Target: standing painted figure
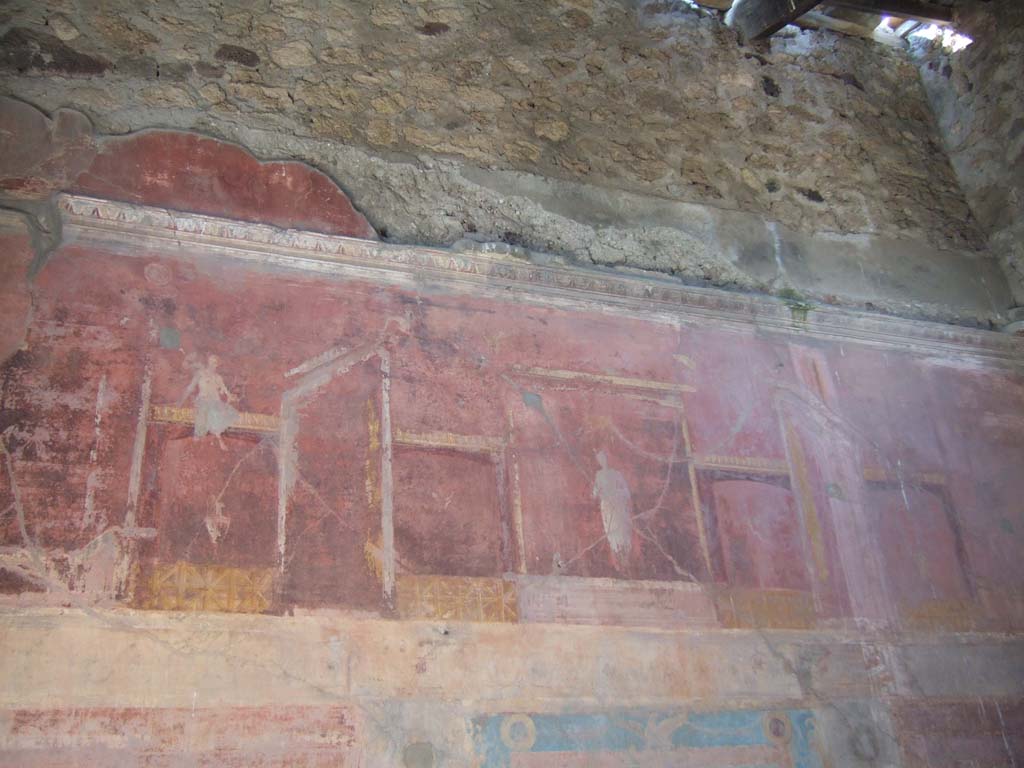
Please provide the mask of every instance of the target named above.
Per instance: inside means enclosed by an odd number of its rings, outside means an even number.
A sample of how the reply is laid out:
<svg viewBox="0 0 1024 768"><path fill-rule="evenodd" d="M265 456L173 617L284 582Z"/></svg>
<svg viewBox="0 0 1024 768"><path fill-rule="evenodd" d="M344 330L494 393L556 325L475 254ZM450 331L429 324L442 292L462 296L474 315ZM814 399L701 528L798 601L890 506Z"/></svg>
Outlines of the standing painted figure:
<svg viewBox="0 0 1024 768"><path fill-rule="evenodd" d="M201 437L211 433L219 438L222 433L237 422L239 413L230 403L237 399L227 388L221 376L217 372L218 358L214 355L209 355L205 364L192 361L195 372L179 403L184 404L195 391L194 436Z"/></svg>
<svg viewBox="0 0 1024 768"><path fill-rule="evenodd" d="M632 503L631 494L627 481L621 472L608 466L608 459L604 451L598 451L596 456L601 468L596 474L591 496L600 500L603 527L616 565L620 566L629 555L632 542Z"/></svg>

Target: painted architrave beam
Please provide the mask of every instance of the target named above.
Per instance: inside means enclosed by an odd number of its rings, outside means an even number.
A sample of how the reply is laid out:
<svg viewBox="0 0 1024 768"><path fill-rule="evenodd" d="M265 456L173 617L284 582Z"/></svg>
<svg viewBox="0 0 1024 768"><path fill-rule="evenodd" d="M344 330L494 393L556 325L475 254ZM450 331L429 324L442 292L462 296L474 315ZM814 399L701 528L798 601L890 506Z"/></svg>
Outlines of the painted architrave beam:
<svg viewBox="0 0 1024 768"><path fill-rule="evenodd" d="M943 24L950 24L953 20L953 13L952 8L945 6L940 6L920 0L828 0L829 5L919 21Z"/></svg>
<svg viewBox="0 0 1024 768"><path fill-rule="evenodd" d="M821 0L736 0L726 16L726 24L736 30L745 41L767 37L820 4Z"/></svg>

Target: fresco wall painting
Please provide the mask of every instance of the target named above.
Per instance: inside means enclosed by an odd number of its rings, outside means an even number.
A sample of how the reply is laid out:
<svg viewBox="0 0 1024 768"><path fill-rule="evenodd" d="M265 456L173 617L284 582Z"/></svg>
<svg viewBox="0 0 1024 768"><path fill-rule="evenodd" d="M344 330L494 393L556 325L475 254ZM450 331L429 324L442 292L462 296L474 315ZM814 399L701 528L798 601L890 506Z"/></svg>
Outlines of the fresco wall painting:
<svg viewBox="0 0 1024 768"><path fill-rule="evenodd" d="M61 200L69 237L35 278L25 341L3 364L4 425L0 583L12 602L160 611L353 616L436 622L555 623L682 630L727 629L899 632L1019 631L1022 624L1024 525L1024 438L1024 379L1013 364L965 362L792 328L784 331L613 308L583 290L569 300L539 289L533 299L465 287L459 275L494 269L487 286L523 267L448 255L392 253L395 262L419 258L454 269L449 288L374 277L351 240L293 233L291 262L251 265L262 230L79 197ZM778 710L739 708L693 711L620 709L467 715L481 766L718 765L824 766L812 711L788 706ZM207 230L214 226L249 237L243 259ZM916 734L932 721L904 706L900 715ZM347 254L347 273L328 275L337 262L323 248ZM190 230L204 245L181 245Z"/></svg>

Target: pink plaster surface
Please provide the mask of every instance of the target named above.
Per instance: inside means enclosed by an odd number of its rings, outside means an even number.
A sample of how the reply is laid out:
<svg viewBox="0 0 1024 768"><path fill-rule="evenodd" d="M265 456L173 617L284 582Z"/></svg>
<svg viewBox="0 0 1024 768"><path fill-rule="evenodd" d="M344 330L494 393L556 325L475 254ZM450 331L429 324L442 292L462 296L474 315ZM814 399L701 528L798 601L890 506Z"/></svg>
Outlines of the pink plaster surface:
<svg viewBox="0 0 1024 768"><path fill-rule="evenodd" d="M770 747L755 746L751 747L713 747L642 751L631 753L628 758L630 766L637 768L730 768L743 765L755 765L767 768L782 768L790 762L784 751ZM513 753L509 768L617 768L625 763L622 754L614 752L570 753L564 752Z"/></svg>
<svg viewBox="0 0 1024 768"><path fill-rule="evenodd" d="M1016 764L1015 755L1020 755L1024 749L1024 706L1021 702L991 701L978 699L971 701L934 702L906 701L895 702L894 719L901 731L902 762L906 768L955 768L966 765L991 766L1012 766Z"/></svg>
<svg viewBox="0 0 1024 768"><path fill-rule="evenodd" d="M141 708L94 708L70 710L16 710L7 714L3 726L3 746L0 757L6 764L42 768L85 766L93 768L133 765L173 765L238 767L259 766L266 768L302 765L312 768L358 764L358 720L343 706L295 706L179 709Z"/></svg>

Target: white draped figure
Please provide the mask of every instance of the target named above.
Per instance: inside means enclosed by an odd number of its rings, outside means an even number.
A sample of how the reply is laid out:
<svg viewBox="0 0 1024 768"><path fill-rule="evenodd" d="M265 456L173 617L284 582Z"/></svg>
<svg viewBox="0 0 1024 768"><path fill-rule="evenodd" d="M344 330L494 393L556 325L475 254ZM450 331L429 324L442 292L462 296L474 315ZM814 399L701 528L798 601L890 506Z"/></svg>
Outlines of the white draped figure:
<svg viewBox="0 0 1024 768"><path fill-rule="evenodd" d="M592 491L592 496L600 501L602 520L606 537L612 551L616 565L620 565L629 555L632 542L632 503L631 494L627 481L621 472L608 466L607 456L603 450L597 452L596 456L601 468L596 474Z"/></svg>
<svg viewBox="0 0 1024 768"><path fill-rule="evenodd" d="M209 355L205 364L193 360L191 362L195 370L193 377L178 404L183 404L195 392L194 436L201 437L211 433L219 438L222 433L236 423L239 413L230 403L236 400L235 396L228 390L223 379L217 371L218 359L215 355Z"/></svg>

